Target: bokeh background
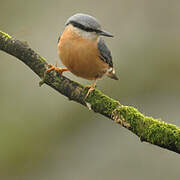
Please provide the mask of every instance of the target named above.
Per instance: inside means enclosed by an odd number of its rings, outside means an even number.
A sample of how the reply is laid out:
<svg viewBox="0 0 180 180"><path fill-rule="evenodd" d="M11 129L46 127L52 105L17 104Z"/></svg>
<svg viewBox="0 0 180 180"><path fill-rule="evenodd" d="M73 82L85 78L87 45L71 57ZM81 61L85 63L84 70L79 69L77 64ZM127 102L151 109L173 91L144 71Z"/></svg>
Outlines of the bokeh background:
<svg viewBox="0 0 180 180"><path fill-rule="evenodd" d="M179 179L180 173L179 169L180 163L179 155L175 153L140 141L135 135L106 118L87 109L78 104L71 102L51 88L45 85L40 88L38 84L40 80L33 72L20 61L4 52L0 52L0 179L6 180L71 180L90 180L94 179L101 180L129 179L140 180ZM95 16L102 24L104 29L113 33L115 37L105 39L112 52L117 73L121 81L116 81L106 78L98 82L98 88L108 95L118 100L125 105L131 105L137 108L144 114L161 119L169 123L180 125L180 82L180 0L153 0L149 1L141 0L137 1L129 0L94 1L82 0L71 1L67 0L39 0L35 1L19 0L0 0L0 29L21 40L27 41L34 50L47 59L49 63L59 62L59 66L62 65L57 56L57 41L59 34L63 31L65 22L69 16L79 12L85 13ZM88 84L88 81L77 78L67 71L66 76L83 84Z"/></svg>

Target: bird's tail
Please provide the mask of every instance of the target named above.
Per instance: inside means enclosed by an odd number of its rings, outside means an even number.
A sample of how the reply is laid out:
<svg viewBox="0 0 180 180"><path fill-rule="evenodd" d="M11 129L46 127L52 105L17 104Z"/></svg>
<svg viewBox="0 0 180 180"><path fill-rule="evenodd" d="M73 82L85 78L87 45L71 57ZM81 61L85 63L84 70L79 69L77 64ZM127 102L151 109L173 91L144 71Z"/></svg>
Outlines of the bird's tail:
<svg viewBox="0 0 180 180"><path fill-rule="evenodd" d="M115 80L119 80L119 79L115 73L115 72L114 68L111 68L107 74L107 76Z"/></svg>

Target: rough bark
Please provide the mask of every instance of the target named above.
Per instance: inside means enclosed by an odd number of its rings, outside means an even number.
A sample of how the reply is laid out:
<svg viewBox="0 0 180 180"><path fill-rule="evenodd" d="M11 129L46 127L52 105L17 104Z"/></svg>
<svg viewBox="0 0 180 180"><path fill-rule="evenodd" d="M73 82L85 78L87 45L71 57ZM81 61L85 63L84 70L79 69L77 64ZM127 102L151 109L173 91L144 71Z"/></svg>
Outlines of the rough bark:
<svg viewBox="0 0 180 180"><path fill-rule="evenodd" d="M120 124L135 134L139 137L141 141L145 141L150 143L170 150L175 152L180 153L180 128L174 125L166 123L160 120L145 116L136 109L134 107L121 105L118 101L111 98L107 96L98 90L93 91L85 100L85 96L88 90L84 86L65 77L52 72L46 74L44 79L44 74L47 69L47 64L46 60L29 47L27 43L17 40L4 32L0 31L0 50L1 50L16 57L23 62L29 67L42 79L40 85L45 83L55 89L59 92L67 97L71 100L75 101L85 106L94 111L99 113Z"/></svg>

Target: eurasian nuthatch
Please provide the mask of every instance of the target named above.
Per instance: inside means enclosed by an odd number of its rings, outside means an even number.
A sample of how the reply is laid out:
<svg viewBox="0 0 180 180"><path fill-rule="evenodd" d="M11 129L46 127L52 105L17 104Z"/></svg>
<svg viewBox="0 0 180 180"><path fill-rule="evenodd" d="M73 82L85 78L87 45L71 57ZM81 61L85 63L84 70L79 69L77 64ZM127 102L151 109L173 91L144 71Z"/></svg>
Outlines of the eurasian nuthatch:
<svg viewBox="0 0 180 180"><path fill-rule="evenodd" d="M118 80L118 78L115 73L113 66L112 58L110 50L107 47L102 37L101 36L113 37L113 35L103 30L102 30L101 26L97 20L93 17L85 14L75 14L68 19L65 25L66 26L64 31L58 40L58 51L59 57L62 62L67 68L58 68L54 66L50 65L48 71L55 69L55 71L61 74L65 71L70 71L77 76L90 80L94 81L92 85L88 86L89 90L87 96L95 87L97 80L101 78L105 75L113 79Z"/></svg>

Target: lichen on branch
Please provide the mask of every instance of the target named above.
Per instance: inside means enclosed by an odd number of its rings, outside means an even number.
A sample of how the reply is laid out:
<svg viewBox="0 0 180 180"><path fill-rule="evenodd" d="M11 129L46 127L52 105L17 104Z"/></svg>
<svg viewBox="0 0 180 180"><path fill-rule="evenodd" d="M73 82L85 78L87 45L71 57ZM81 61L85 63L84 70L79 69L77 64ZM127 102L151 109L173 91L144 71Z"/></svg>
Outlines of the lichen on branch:
<svg viewBox="0 0 180 180"><path fill-rule="evenodd" d="M47 63L46 59L42 57L37 53L29 47L27 43L17 40L6 33L0 31L0 50L12 55L19 59L35 72L41 79L41 85L45 83L67 97L70 100L72 100L86 106L90 109L107 117L117 123L121 125L135 134L139 137L141 141L144 141L175 152L180 153L180 128L174 125L166 123L160 120L145 116L141 113L134 107L121 105L120 102L109 97L96 89L85 99L85 96L87 92L87 88L80 84L71 80L64 76L60 76L53 72L48 72L45 77L44 74L46 72L48 63Z"/></svg>

